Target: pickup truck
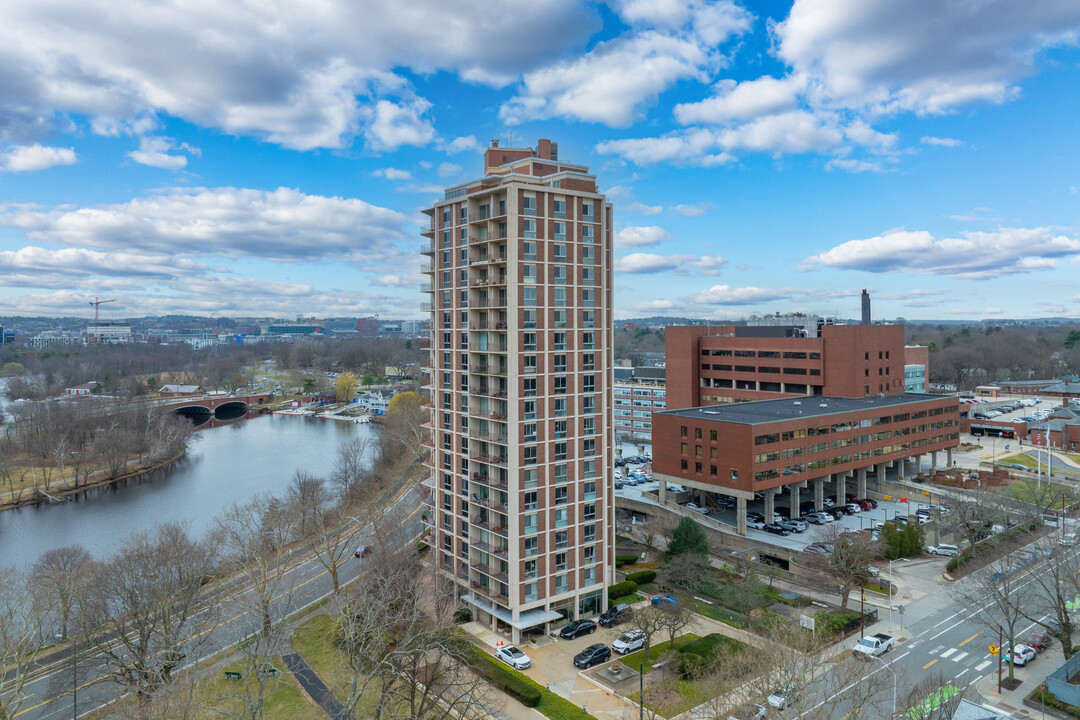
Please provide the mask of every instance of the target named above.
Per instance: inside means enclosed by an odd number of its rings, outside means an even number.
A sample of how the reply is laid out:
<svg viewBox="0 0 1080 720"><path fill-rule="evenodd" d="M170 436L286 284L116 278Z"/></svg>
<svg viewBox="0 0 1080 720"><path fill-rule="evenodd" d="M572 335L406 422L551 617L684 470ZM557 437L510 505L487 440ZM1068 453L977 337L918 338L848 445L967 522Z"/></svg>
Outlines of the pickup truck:
<svg viewBox="0 0 1080 720"><path fill-rule="evenodd" d="M880 656L894 648L895 642L894 637L884 634L879 633L871 636L866 636L860 639L853 649L853 656L858 657L862 655L869 657L873 657Z"/></svg>

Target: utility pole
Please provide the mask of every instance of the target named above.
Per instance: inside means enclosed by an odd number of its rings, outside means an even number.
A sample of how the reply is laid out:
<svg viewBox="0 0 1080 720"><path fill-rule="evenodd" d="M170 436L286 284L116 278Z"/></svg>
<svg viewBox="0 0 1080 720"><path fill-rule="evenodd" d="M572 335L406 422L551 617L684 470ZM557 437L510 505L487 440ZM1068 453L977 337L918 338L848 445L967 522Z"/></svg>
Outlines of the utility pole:
<svg viewBox="0 0 1080 720"><path fill-rule="evenodd" d="M997 691L999 696L1001 693L1002 659L1004 653L1004 649L1002 645L1003 641L1003 631L999 626L998 660L998 676Z"/></svg>

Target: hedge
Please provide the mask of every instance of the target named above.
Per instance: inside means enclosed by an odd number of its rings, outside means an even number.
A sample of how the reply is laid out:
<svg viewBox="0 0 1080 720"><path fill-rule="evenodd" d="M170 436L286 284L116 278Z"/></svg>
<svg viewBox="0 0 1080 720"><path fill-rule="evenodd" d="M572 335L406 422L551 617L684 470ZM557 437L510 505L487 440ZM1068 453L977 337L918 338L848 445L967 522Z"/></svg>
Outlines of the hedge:
<svg viewBox="0 0 1080 720"><path fill-rule="evenodd" d="M707 658L713 656L720 645L728 644L729 640L725 636L718 633L711 633L681 647L677 652L688 654L695 654Z"/></svg>
<svg viewBox="0 0 1080 720"><path fill-rule="evenodd" d="M968 550L964 550L960 555L952 557L946 564L945 571L950 573L958 569L961 564L969 561L972 556Z"/></svg>
<svg viewBox="0 0 1080 720"><path fill-rule="evenodd" d="M632 573L626 575L625 580L636 582L639 586L646 583L651 582L656 578L657 574L655 570L644 570Z"/></svg>
<svg viewBox="0 0 1080 720"><path fill-rule="evenodd" d="M542 691L538 686L534 687L528 682L528 678L522 675L492 656L473 646L473 654L476 660L476 669L487 680L503 690L526 706L534 708L539 705L542 695Z"/></svg>
<svg viewBox="0 0 1080 720"><path fill-rule="evenodd" d="M609 597L609 602L608 607L610 608L620 604L625 604L632 605L642 600L641 596L634 592L633 594L616 597Z"/></svg>
<svg viewBox="0 0 1080 720"><path fill-rule="evenodd" d="M484 677L503 688L500 683L487 674L486 669L492 668L503 677L509 676L521 686L535 693L538 698L537 702L530 704L523 700L523 704L534 708L551 720L598 720L591 714L585 713L582 708L554 693L549 691L525 675L509 667L477 647L473 645L472 650L477 659L476 668ZM513 696L517 697L512 691L506 691Z"/></svg>
<svg viewBox="0 0 1080 720"><path fill-rule="evenodd" d="M619 597L636 593L639 584L631 580L625 580L625 581L611 585L608 589L608 597Z"/></svg>
<svg viewBox="0 0 1080 720"><path fill-rule="evenodd" d="M638 560L638 556L635 553L630 555L616 555L615 560L616 567L620 567L624 565L633 563Z"/></svg>

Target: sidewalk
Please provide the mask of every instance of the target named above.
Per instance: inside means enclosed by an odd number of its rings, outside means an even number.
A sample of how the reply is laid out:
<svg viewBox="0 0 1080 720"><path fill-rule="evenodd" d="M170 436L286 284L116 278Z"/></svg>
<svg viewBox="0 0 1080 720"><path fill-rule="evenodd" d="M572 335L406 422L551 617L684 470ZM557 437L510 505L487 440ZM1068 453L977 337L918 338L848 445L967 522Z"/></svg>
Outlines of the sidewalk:
<svg viewBox="0 0 1080 720"><path fill-rule="evenodd" d="M1061 664L1064 660L1060 644L1056 644L1042 653L1029 666L1014 668L1014 676L1022 682L1015 690L1009 690L1004 687L998 694L998 676L997 667L993 666L993 671L975 685L975 689L987 705L994 706L1009 712L1024 715L1035 712L1023 704L1024 698L1037 689L1044 680L1047 673ZM1009 677L1007 664L1002 662L1002 679L1005 680Z"/></svg>

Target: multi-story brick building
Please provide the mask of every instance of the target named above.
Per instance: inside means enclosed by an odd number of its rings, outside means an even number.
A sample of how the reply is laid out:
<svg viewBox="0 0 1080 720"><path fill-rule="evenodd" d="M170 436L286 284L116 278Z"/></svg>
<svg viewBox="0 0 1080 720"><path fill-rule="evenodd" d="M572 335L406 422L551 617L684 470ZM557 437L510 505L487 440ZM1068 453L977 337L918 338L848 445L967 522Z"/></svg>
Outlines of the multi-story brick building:
<svg viewBox="0 0 1080 720"><path fill-rule="evenodd" d="M541 139L536 149L489 147L484 154L484 177L446 190L444 199L425 212L432 218L421 251L433 259L425 270L430 276L431 344L430 394L432 447L429 459L434 563L459 584L462 598L492 628L512 629L515 641L523 630L596 613L605 607L607 586L613 579L612 282L612 211L586 167L562 162L555 144Z"/></svg>
<svg viewBox="0 0 1080 720"><path fill-rule="evenodd" d="M791 513L798 516L800 490L812 486L815 509L821 509L827 483L843 499L852 479L858 497L865 497L868 471L881 483L888 467L914 460L916 469L924 454L930 454L934 466L943 450L950 465L952 451L959 443L959 405L956 397L896 393L855 398L825 397L774 400L675 410L653 414L653 445L665 450L654 454L653 471L660 484L660 502L666 502L666 482L673 482L695 490L732 496L737 499L737 532L745 535L746 503L757 492L764 492L766 517L772 517L774 495L786 485L791 493Z"/></svg>
<svg viewBox="0 0 1080 720"><path fill-rule="evenodd" d="M673 326L665 329L668 408L681 408L790 397L832 396L837 397L861 397L905 392L905 365L928 362L922 348L911 348L912 362L908 362L908 352L904 344L904 327L900 325L841 325L828 323L819 318L805 318L801 324L726 326Z"/></svg>
<svg viewBox="0 0 1080 720"><path fill-rule="evenodd" d="M652 412L661 411L667 409L666 389L663 383L654 382L645 382L631 379L623 381L616 381L614 387L614 425L617 441L651 441Z"/></svg>

